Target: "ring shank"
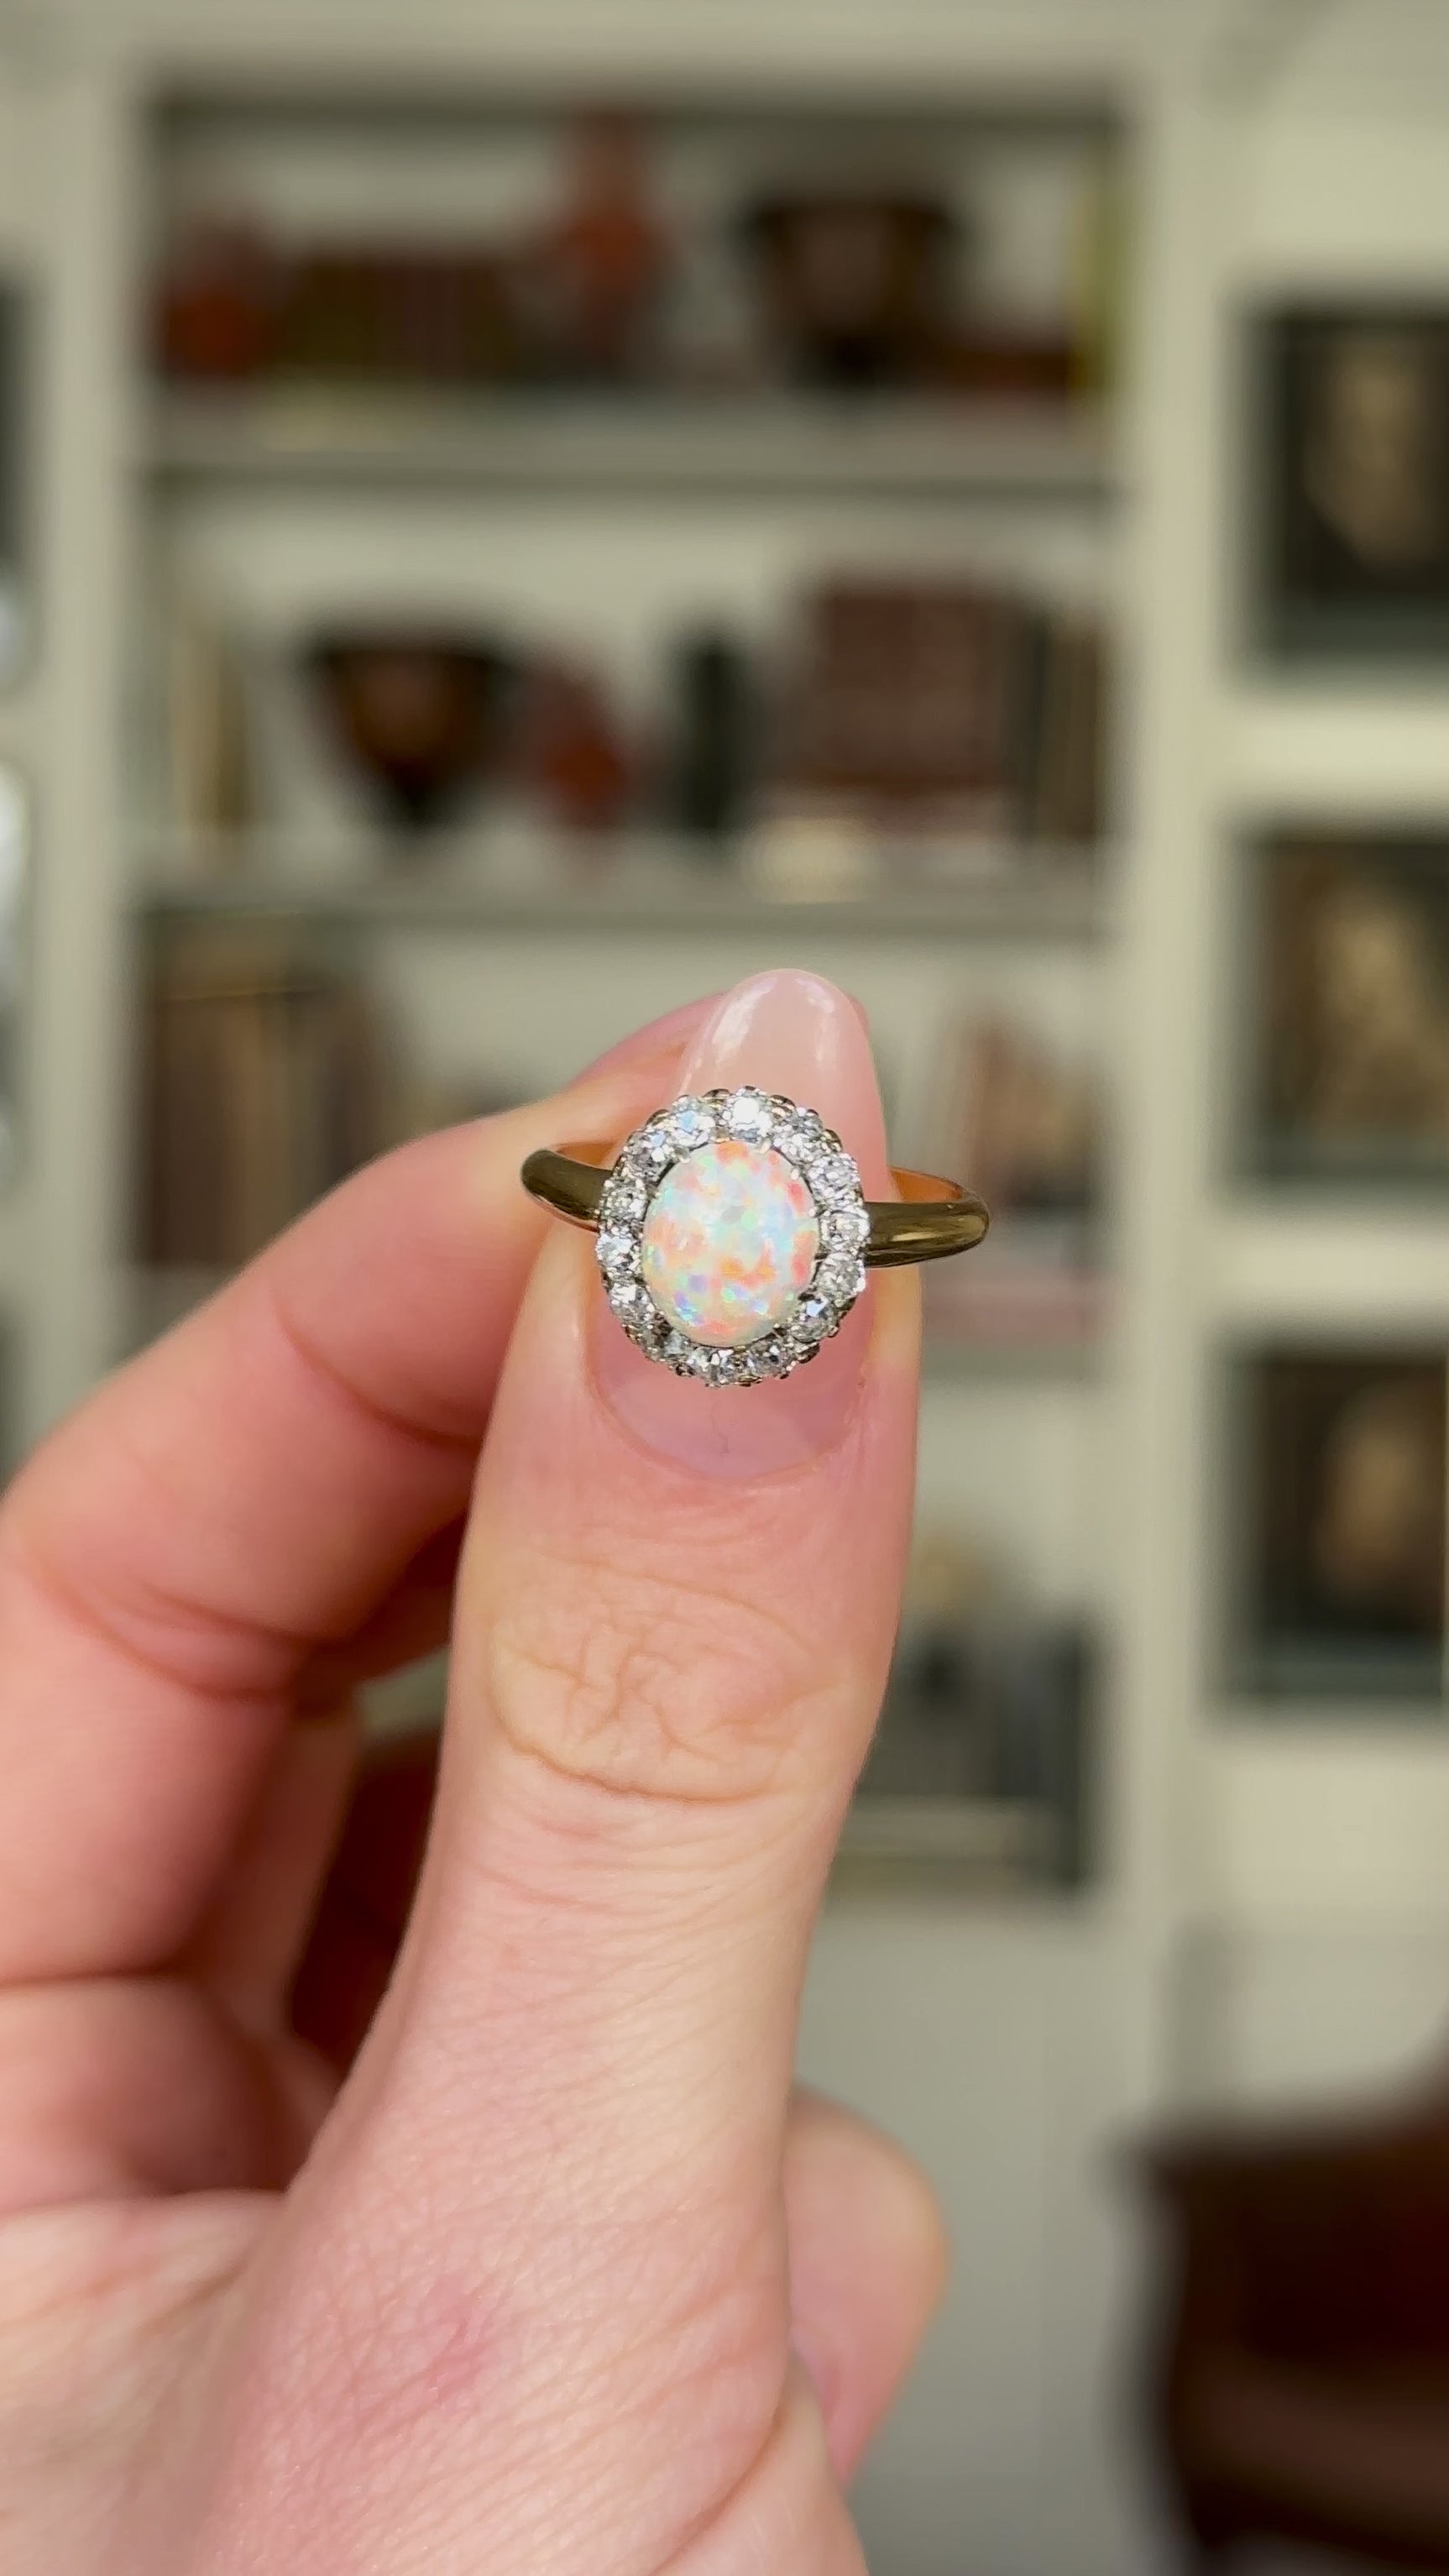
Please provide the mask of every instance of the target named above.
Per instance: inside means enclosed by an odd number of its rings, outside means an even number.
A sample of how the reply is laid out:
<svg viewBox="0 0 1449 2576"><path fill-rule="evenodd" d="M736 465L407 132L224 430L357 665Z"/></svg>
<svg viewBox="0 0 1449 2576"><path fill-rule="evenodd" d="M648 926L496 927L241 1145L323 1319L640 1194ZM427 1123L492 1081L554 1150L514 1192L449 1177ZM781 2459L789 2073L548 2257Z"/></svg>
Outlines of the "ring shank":
<svg viewBox="0 0 1449 2576"><path fill-rule="evenodd" d="M896 1201L866 1201L870 1232L863 1256L867 1267L905 1266L957 1254L978 1244L988 1229L989 1213L981 1198L950 1180L908 1169L894 1168L891 1175L900 1194ZM595 1229L614 1148L606 1142L584 1140L530 1153L522 1166L521 1179L531 1195L572 1223Z"/></svg>

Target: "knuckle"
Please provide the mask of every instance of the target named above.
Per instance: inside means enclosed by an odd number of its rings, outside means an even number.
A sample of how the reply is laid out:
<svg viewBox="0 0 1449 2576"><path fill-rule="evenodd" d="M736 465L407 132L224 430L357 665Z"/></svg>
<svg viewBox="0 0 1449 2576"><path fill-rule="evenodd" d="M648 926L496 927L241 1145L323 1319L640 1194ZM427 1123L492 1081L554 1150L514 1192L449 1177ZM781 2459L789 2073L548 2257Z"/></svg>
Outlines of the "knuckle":
<svg viewBox="0 0 1449 2576"><path fill-rule="evenodd" d="M612 1565L563 1566L554 1560L543 1577L524 1575L486 1631L487 1686L494 1722L511 1743L572 1777L623 1792L720 1803L806 1787L819 1777L819 1749L839 1736L831 1720L848 1688L847 1677L822 1641L724 1586L690 1590Z"/></svg>

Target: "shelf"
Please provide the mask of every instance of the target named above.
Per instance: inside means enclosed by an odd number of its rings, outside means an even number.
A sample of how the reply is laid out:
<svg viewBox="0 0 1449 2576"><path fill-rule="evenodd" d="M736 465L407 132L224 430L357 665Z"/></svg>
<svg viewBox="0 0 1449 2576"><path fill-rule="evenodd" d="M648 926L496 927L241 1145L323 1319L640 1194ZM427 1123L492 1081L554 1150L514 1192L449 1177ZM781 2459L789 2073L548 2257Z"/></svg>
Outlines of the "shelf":
<svg viewBox="0 0 1449 2576"><path fill-rule="evenodd" d="M868 1884L877 1871L888 1881L897 1872L909 1875L923 1864L1002 1886L1038 1885L1055 1879L1061 1821L1046 1804L986 1798L912 1798L864 1792L853 1801L844 1826L835 1870L836 1884Z"/></svg>
<svg viewBox="0 0 1449 2576"><path fill-rule="evenodd" d="M1443 1739L1441 1761L1449 1767L1449 1706L1441 1689L1420 1693L1363 1690L1334 1693L1256 1693L1246 1687L1234 1689L1209 1702L1204 1721L1218 1735L1250 1745L1271 1741L1286 1748L1307 1746L1307 1753L1295 1756L1306 1761L1346 1743L1374 1744L1382 1752L1400 1758L1424 1745L1426 1728L1437 1730Z"/></svg>
<svg viewBox="0 0 1449 2576"><path fill-rule="evenodd" d="M1237 1330L1373 1339L1395 1334L1449 1343L1449 1206L1415 1208L1398 1195L1376 1204L1355 1198L1328 1209L1235 1209L1214 1220L1201 1264L1210 1308L1219 1322Z"/></svg>
<svg viewBox="0 0 1449 2576"><path fill-rule="evenodd" d="M975 1339L932 1333L928 1326L922 1341L922 1369L934 1381L977 1381L986 1378L1002 1383L1053 1381L1090 1384L1104 1376L1109 1358L1103 1336Z"/></svg>
<svg viewBox="0 0 1449 2576"><path fill-rule="evenodd" d="M1449 671L1388 666L1376 677L1327 671L1313 680L1285 675L1242 682L1227 693L1223 707L1224 772L1231 798L1246 817L1323 819L1327 828L1349 830L1356 818L1368 823L1410 822L1449 813Z"/></svg>
<svg viewBox="0 0 1449 2576"><path fill-rule="evenodd" d="M136 909L151 920L255 924L382 933L396 931L552 935L613 933L632 936L789 930L910 939L952 937L1074 942L1103 937L1110 926L1101 860L1088 853L1009 855L958 881L881 886L877 876L855 891L772 891L727 867L695 858L672 865L622 857L537 884L515 875L490 882L485 863L451 862L444 850L400 861L391 875L316 864L316 855L299 848L290 869L283 849L254 873L183 872L162 853L138 853Z"/></svg>
<svg viewBox="0 0 1449 2576"><path fill-rule="evenodd" d="M897 397L834 401L776 394L732 396L649 394L609 400L592 394L393 397L266 392L144 397L136 461L142 472L173 482L384 484L430 493L440 488L579 490L656 496L661 492L828 496L866 493L1106 503L1118 496L1121 478L1108 424L1096 410L1007 403L984 405Z"/></svg>

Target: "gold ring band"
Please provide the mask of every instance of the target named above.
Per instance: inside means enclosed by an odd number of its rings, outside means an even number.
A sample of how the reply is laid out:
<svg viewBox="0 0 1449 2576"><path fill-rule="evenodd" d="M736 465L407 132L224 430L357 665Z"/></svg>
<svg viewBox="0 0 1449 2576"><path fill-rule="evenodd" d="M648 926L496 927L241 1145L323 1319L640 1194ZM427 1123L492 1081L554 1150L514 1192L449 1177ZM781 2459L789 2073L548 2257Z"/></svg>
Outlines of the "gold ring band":
<svg viewBox="0 0 1449 2576"><path fill-rule="evenodd" d="M910 1265L957 1254L978 1244L988 1230L989 1212L981 1198L950 1180L910 1169L892 1167L892 1177L900 1194L899 1201L866 1201L871 1228L861 1255L867 1267L885 1268ZM521 1180L532 1196L572 1223L597 1230L613 1150L609 1143L578 1141L531 1153L522 1166Z"/></svg>
<svg viewBox="0 0 1449 2576"><path fill-rule="evenodd" d="M591 1140L533 1152L521 1168L524 1187L557 1215L596 1234L596 1262L614 1318L645 1355L712 1388L756 1386L807 1364L839 1329L866 1288L866 1269L909 1265L959 1253L981 1241L990 1220L982 1200L955 1183L909 1169L894 1172L898 1200L866 1201L855 1160L815 1110L748 1086L683 1096L656 1113L618 1147Z"/></svg>

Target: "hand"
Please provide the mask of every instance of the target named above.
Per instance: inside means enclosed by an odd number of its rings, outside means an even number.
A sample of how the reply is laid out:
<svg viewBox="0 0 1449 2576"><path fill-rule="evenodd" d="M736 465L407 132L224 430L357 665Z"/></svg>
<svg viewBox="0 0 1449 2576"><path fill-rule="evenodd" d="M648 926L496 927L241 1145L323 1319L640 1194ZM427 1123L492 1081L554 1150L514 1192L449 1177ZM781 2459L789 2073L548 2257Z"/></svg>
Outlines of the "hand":
<svg viewBox="0 0 1449 2576"><path fill-rule="evenodd" d="M811 1369L748 1394L710 1395L642 1359L599 1297L588 1240L539 1217L516 1181L524 1152L567 1135L620 1135L686 1083L757 1081L811 1102L845 1132L874 1195L889 1188L868 1040L854 1007L817 979L779 973L643 1033L558 1100L413 1145L351 1181L190 1322L112 1381L34 1457L0 1510L0 2563L28 2576L847 2576L863 2564L839 2493L912 2353L941 2281L941 2236L926 2188L896 2151L841 2113L790 2096L798 1988L831 1851L878 1707L895 1624L912 1489L918 1315L911 1274L885 1275ZM451 1687L434 1824L402 1950L349 2072L344 2063L391 1966L391 1925L348 1914L330 1860L353 1781L357 1685L441 1642L452 1619ZM410 1813L393 1797L400 1920Z"/></svg>

